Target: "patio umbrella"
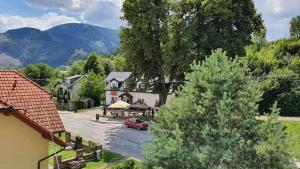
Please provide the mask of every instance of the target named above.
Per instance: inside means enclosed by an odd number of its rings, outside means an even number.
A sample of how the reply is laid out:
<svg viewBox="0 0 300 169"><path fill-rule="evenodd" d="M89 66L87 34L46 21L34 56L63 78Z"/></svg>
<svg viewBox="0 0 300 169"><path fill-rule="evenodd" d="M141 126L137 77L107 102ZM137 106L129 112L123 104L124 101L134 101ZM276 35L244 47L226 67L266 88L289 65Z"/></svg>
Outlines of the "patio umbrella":
<svg viewBox="0 0 300 169"><path fill-rule="evenodd" d="M145 110L149 108L150 106L145 103L141 100L139 100L135 102L129 106L130 108L130 109Z"/></svg>
<svg viewBox="0 0 300 169"><path fill-rule="evenodd" d="M128 109L130 105L130 104L127 103L122 101L117 101L119 102L114 103L107 107L110 109Z"/></svg>

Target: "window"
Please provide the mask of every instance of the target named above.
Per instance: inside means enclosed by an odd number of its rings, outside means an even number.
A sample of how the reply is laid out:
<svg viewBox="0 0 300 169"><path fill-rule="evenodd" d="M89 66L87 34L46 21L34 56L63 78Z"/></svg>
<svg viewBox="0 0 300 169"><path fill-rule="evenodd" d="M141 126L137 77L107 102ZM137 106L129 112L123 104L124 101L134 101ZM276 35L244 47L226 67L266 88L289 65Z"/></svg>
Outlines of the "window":
<svg viewBox="0 0 300 169"><path fill-rule="evenodd" d="M117 97L111 97L111 103L113 103L117 102Z"/></svg>
<svg viewBox="0 0 300 169"><path fill-rule="evenodd" d="M111 88L118 88L118 83L114 82L111 83Z"/></svg>

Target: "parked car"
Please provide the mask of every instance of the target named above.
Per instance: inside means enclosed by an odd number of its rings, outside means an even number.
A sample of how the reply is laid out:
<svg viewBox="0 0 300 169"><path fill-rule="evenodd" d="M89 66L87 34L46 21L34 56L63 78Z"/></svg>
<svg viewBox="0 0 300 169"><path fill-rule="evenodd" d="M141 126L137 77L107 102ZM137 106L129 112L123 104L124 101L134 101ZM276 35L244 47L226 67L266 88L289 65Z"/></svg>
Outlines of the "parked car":
<svg viewBox="0 0 300 169"><path fill-rule="evenodd" d="M135 128L139 130L144 129L148 130L146 129L148 129L148 124L141 119L135 118L128 118L130 119L125 119L124 121L124 125L129 128Z"/></svg>

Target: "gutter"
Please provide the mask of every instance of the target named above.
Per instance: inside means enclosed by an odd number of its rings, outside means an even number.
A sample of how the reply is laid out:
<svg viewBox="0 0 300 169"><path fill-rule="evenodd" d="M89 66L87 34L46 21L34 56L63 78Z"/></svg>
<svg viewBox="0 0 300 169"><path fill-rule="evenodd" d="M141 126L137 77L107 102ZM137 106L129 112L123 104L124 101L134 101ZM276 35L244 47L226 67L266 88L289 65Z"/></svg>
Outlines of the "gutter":
<svg viewBox="0 0 300 169"><path fill-rule="evenodd" d="M45 160L55 155L56 154L60 153L61 151L65 150L65 147L64 147L58 151L51 154L43 158L38 161L38 169L40 169L40 163Z"/></svg>

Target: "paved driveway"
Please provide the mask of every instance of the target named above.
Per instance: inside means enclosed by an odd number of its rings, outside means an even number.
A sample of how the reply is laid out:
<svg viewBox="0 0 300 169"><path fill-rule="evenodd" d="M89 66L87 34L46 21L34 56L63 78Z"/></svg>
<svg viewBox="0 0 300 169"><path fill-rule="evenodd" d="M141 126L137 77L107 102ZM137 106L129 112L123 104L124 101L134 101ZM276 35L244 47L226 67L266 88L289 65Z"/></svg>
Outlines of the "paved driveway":
<svg viewBox="0 0 300 169"><path fill-rule="evenodd" d="M95 114L100 112L102 110L88 110L88 111L77 113L62 111L60 113L61 118L67 131L71 132L73 134L82 136L85 139L90 140L94 142L102 144L105 148L109 150L123 155L127 157L134 157L138 159L142 159L143 157L141 150L143 143L148 143L152 141L152 139L148 131L137 131L139 130L124 127L122 123L119 121L110 120L101 118L99 122L95 122Z"/></svg>

